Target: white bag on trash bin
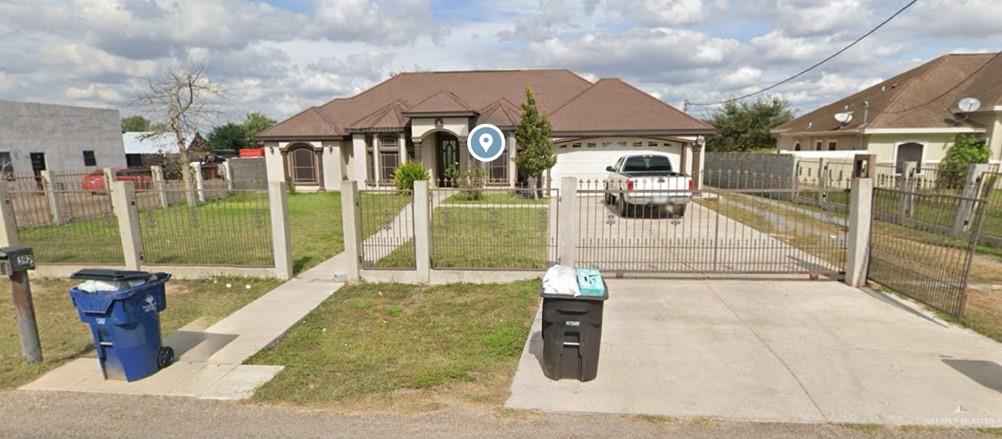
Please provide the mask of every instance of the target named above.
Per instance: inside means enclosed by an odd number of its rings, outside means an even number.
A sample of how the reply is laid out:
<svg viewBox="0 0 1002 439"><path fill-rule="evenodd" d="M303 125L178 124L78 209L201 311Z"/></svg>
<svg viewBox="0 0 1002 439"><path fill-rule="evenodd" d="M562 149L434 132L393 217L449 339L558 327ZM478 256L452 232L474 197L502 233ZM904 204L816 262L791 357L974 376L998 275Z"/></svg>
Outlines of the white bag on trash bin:
<svg viewBox="0 0 1002 439"><path fill-rule="evenodd" d="M543 277L542 286L543 294L550 295L580 296L580 291L577 283L576 274L575 268L559 265L554 265L547 270Z"/></svg>

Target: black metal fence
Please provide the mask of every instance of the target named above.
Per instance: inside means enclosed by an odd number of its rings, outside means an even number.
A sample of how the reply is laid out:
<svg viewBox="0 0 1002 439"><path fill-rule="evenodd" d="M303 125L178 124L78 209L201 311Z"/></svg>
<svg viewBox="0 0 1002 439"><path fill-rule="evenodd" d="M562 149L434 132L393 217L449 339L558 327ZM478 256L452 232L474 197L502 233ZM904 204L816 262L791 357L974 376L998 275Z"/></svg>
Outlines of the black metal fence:
<svg viewBox="0 0 1002 439"><path fill-rule="evenodd" d="M148 209L140 212L139 219L145 263L152 264L225 266L269 267L273 265L273 257L268 192L263 191L244 190L231 192L229 197L192 205L181 203L165 208ZM185 200L196 194L171 190L167 193L171 199Z"/></svg>
<svg viewBox="0 0 1002 439"><path fill-rule="evenodd" d="M870 243L869 278L890 289L958 318L963 312L966 295L967 279L985 210L984 199L917 191L877 188L874 192L872 233ZM971 231L962 238L952 233L957 221L956 211L971 210L975 219Z"/></svg>
<svg viewBox="0 0 1002 439"><path fill-rule="evenodd" d="M7 196L11 199L20 243L33 247L36 260L41 263L61 263L66 264L89 263L100 263L115 264L124 262L123 254L117 220L113 213L110 194L105 190L57 190L48 194L40 190L28 190L8 191ZM54 209L52 204L57 198L60 206Z"/></svg>
<svg viewBox="0 0 1002 439"><path fill-rule="evenodd" d="M690 192L684 188L644 190L625 188L611 181L582 181L578 189L578 227L577 262L579 266L595 268L620 275L652 275L682 273L770 274L799 273L837 277L844 272L846 244L846 220L843 212L801 205L792 201L800 196L817 197L819 193L844 193L844 190L756 188L762 186L772 186L784 177L746 172L705 172L704 177L705 190Z"/></svg>
<svg viewBox="0 0 1002 439"><path fill-rule="evenodd" d="M360 247L363 269L416 269L414 230L414 213L413 192L409 190L388 189L359 190L359 211L361 226L362 243Z"/></svg>
<svg viewBox="0 0 1002 439"><path fill-rule="evenodd" d="M431 191L429 210L431 214L431 267L437 269L476 269L509 270L544 269L556 261L557 232L558 222L556 205L558 190L545 185L540 188L458 187L465 185L444 181Z"/></svg>

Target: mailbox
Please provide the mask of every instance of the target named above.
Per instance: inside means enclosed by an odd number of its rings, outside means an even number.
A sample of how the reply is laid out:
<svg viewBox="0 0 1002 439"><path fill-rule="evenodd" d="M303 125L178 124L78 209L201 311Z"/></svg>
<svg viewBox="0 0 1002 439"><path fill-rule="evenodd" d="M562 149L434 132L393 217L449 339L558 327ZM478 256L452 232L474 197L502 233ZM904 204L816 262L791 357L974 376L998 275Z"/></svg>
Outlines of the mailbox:
<svg viewBox="0 0 1002 439"><path fill-rule="evenodd" d="M8 247L0 248L0 274L7 275L11 275L16 272L20 272L35 268L35 261L31 247L17 245Z"/></svg>

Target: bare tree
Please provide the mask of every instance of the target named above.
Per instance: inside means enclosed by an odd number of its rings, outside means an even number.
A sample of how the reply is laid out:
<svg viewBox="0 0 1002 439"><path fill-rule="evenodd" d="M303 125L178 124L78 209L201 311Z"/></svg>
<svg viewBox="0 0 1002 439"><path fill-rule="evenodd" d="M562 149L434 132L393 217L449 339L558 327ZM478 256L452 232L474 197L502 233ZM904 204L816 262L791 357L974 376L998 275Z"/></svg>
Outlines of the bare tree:
<svg viewBox="0 0 1002 439"><path fill-rule="evenodd" d="M140 107L167 132L172 133L177 143L183 184L189 206L195 206L195 196L192 185L192 179L188 146L194 139L187 138L186 134L196 135L200 125L204 125L216 119L220 112L214 104L214 98L222 97L224 93L221 87L208 79L202 65L183 67L168 67L160 77L147 79L147 89L135 98L135 104Z"/></svg>

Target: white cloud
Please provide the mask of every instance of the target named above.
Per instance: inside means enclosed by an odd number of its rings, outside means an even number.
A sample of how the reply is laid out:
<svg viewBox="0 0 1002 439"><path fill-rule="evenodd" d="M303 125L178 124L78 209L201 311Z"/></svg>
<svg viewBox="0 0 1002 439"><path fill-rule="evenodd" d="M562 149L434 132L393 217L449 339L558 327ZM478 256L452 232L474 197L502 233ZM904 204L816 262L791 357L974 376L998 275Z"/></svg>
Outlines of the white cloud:
<svg viewBox="0 0 1002 439"><path fill-rule="evenodd" d="M606 5L615 10L625 17L643 25L655 27L698 23L704 20L703 0L608 0Z"/></svg>
<svg viewBox="0 0 1002 439"><path fill-rule="evenodd" d="M228 90L224 121L255 109L280 119L335 97L354 94L398 71L548 67L569 68L587 78L618 76L669 102L720 100L755 90L794 73L839 49L901 6L876 0L517 0L501 3L479 0L456 6L428 0L316 0L302 9L290 10L255 0L51 0L0 0L0 98L116 107L131 115L130 98L166 65L203 62L212 78ZM1002 0L924 0L875 35L819 69L775 91L806 111L941 54L963 48L992 51L1002 33Z"/></svg>

